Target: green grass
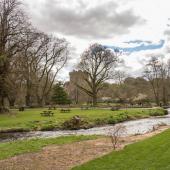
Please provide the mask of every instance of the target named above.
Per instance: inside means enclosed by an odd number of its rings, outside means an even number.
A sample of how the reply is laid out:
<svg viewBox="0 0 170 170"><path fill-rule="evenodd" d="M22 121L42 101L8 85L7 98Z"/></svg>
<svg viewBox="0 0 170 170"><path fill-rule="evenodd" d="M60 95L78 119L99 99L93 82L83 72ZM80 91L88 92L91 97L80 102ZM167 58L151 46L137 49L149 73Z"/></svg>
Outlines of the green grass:
<svg viewBox="0 0 170 170"><path fill-rule="evenodd" d="M22 112L17 112L19 111L15 110L12 111L17 113L16 114L6 115L0 115L0 131L5 130L36 130L51 130L57 128L61 128L61 124L65 121L70 119L71 118L76 115L80 115L82 117L89 123L89 127L95 126L103 124L113 124L124 121L129 120L148 117L150 116L157 115L164 115L165 113L163 109L133 109L114 111L102 109L83 110L77 109L72 109L70 113L60 113L59 109L54 111L54 117L43 117L39 114L46 109L26 109L26 111Z"/></svg>
<svg viewBox="0 0 170 170"><path fill-rule="evenodd" d="M170 130L168 130L158 135L140 142L127 146L124 150L120 151L114 151L110 154L97 159L89 162L81 166L73 168L72 170L170 170Z"/></svg>
<svg viewBox="0 0 170 170"><path fill-rule="evenodd" d="M43 139L38 139L24 140L12 142L4 143L0 143L0 160L15 156L16 155L22 154L25 153L36 152L40 150L44 147L48 145L52 145L55 144L60 145L67 144L80 141L96 139L100 136L68 136L66 137L51 138Z"/></svg>

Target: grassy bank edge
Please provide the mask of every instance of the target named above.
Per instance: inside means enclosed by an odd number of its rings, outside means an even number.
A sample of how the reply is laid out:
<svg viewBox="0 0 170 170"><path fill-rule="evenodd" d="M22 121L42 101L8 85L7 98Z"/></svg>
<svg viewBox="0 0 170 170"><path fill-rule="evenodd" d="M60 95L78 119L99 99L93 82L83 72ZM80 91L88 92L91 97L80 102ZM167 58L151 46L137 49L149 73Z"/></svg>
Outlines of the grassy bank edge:
<svg viewBox="0 0 170 170"><path fill-rule="evenodd" d="M94 127L97 127L109 124L112 125L122 122L132 120L142 119L152 117L159 116L163 116L167 114L168 114L167 110L160 108L154 108L150 109L140 109L131 115L129 109L125 110L122 110L122 112L116 112L116 111L110 116L109 117L106 113L105 117L101 118L99 117L95 119L87 118L85 118L88 124L78 129L86 129ZM39 131L48 131L59 130L63 130L62 123L55 124L57 123L54 122L49 121L49 123L39 123L42 124L40 128L40 126L38 121L33 121L29 126L31 127L13 127L1 128L1 124L0 127L0 133L5 133L20 132ZM71 129L65 129L68 130L73 130ZM29 122L26 123L29 124ZM77 115L79 115L78 113Z"/></svg>
<svg viewBox="0 0 170 170"><path fill-rule="evenodd" d="M170 168L169 160L170 152L170 129L168 129L161 133L154 136L135 143L128 145L122 150L118 151L114 151L106 155L73 168L70 170L93 170L91 169L100 170L106 169L109 170L125 170L123 169L130 170L141 170L145 169L150 170L169 170Z"/></svg>
<svg viewBox="0 0 170 170"><path fill-rule="evenodd" d="M97 139L102 136L96 136L94 135L90 136L86 136L80 135L82 136L69 136L53 138L41 138L25 140L21 140L13 142L0 143L0 160L6 159L14 156L26 153L30 153L39 151L44 147L48 146L49 145L61 145L68 144L72 143L77 142L88 140L92 140Z"/></svg>

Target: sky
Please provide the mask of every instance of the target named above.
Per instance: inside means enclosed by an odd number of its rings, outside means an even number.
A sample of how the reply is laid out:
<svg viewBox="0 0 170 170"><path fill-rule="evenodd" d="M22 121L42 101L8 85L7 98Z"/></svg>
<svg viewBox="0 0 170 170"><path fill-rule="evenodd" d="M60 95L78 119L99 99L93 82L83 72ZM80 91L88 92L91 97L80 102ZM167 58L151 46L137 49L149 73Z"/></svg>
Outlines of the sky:
<svg viewBox="0 0 170 170"><path fill-rule="evenodd" d="M70 44L71 48L70 59L67 65L61 73L60 71L59 78L67 80L70 72L75 68L80 59L80 57L84 50L88 48L90 44L99 43L111 49L117 48L123 51L121 58L124 60L124 69L130 76L140 76L142 73L142 68L148 58L153 55L158 56L164 55L166 59L170 57L169 53L170 51L170 11L169 13L170 0L96 0L27 0L23 0L24 5L30 19L34 26L40 30L50 34L54 34L55 36L66 39Z"/></svg>

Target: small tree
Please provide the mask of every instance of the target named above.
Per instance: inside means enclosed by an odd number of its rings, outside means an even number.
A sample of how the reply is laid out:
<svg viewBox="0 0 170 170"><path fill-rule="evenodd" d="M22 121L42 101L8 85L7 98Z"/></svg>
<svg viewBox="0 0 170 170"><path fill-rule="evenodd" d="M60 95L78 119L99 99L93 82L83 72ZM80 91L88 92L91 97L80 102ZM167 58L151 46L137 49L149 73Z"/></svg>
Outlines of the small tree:
<svg viewBox="0 0 170 170"><path fill-rule="evenodd" d="M56 83L58 84L54 85L53 90L52 101L56 104L62 105L69 104L71 103L70 99L69 99L67 94L64 89L61 83Z"/></svg>

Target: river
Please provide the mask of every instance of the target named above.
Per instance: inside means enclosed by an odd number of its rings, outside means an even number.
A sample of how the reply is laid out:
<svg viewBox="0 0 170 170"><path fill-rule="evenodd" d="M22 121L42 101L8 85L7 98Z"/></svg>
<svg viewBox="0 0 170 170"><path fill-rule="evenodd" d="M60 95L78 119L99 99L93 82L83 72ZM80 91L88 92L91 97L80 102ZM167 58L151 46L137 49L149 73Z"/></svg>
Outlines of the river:
<svg viewBox="0 0 170 170"><path fill-rule="evenodd" d="M74 135L107 135L111 133L111 132L115 127L116 126L121 125L125 127L125 131L122 134L122 136L129 136L137 134L143 134L152 131L153 127L155 127L159 125L170 125L170 109L168 109L169 114L165 116L159 117L155 117L143 119L128 121L119 124L113 125L108 125L100 127L96 127L88 129L74 130L69 130L49 131L40 131L28 132L24 132L6 133L0 134L0 142L5 142L17 140L35 138L50 138L63 136Z"/></svg>

